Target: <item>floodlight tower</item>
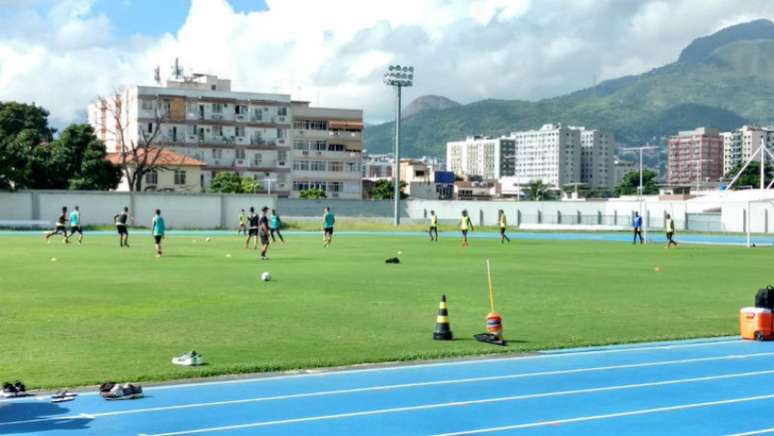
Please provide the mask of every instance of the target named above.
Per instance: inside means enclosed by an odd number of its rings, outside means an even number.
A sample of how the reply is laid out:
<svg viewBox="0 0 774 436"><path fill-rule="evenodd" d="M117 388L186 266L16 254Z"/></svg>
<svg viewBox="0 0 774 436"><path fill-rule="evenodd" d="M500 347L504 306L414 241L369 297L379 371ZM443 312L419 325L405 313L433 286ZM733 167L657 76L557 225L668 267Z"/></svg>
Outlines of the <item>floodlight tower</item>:
<svg viewBox="0 0 774 436"><path fill-rule="evenodd" d="M413 86L414 66L390 65L388 70L384 75L384 84L396 88L396 110L395 133L394 167L393 171L394 189L394 226L400 226L400 211L399 207L400 201L400 135L401 113L401 100L403 87L409 87Z"/></svg>

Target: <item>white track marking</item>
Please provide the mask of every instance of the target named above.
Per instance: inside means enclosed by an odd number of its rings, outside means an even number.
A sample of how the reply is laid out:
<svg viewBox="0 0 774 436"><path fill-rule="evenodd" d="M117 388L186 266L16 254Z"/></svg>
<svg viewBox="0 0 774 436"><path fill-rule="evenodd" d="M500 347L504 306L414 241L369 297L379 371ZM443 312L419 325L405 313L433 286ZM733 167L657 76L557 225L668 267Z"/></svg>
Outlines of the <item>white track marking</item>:
<svg viewBox="0 0 774 436"><path fill-rule="evenodd" d="M269 382L279 380L313 377L323 377L363 373L395 371L412 369L467 365L472 364L482 364L502 362L570 357L604 354L613 354L629 352L667 350L719 345L738 344L748 342L739 339L725 341L695 342L684 344L674 344L624 348L614 348L596 349L592 348L588 351L517 356L496 358L462 360L458 361L376 367L359 369L348 369L324 371L309 373L271 376L233 379L152 386L143 389L146 391L163 390L218 385ZM78 395L96 395L96 392L86 392Z"/></svg>
<svg viewBox="0 0 774 436"><path fill-rule="evenodd" d="M87 416L93 417L104 417L198 408L294 399L319 397L337 395L378 391L385 391L409 388L446 385L504 380L546 376L574 374L615 370L675 365L772 356L774 352L745 355L733 355L652 362L632 364L547 371L496 376L479 377L399 384L370 386L365 387L302 393L212 402L124 410L112 412L95 413ZM79 416L72 416L41 418L33 420L0 423L0 427L9 425L82 418L85 414Z"/></svg>
<svg viewBox="0 0 774 436"><path fill-rule="evenodd" d="M455 436L477 434L538 427L607 419L622 417L666 412L731 404L746 402L766 400L774 398L774 394L715 401L684 404L664 407L635 410L624 412L579 417L549 421L545 421L489 428L458 432L438 434L433 436Z"/></svg>
<svg viewBox="0 0 774 436"><path fill-rule="evenodd" d="M737 433L726 435L729 436L748 436L764 434L774 433L774 428L766 428L768 429L764 429L753 431L741 433Z"/></svg>
<svg viewBox="0 0 774 436"><path fill-rule="evenodd" d="M724 375L671 380L655 382L601 387L520 395L473 400L379 409L345 413L278 420L196 429L174 432L154 434L150 436L171 436L212 432L290 424L314 421L320 421L363 416L378 415L462 406L484 404L551 397L635 389L649 387L691 383L774 374L774 370L768 370ZM765 396L751 397L746 399L724 400L726 402L752 401L752 399L774 398L774 394ZM685 405L645 410L667 410L671 408L690 408ZM519 425L532 426L547 425L553 422L523 424ZM694 404L724 404L723 402L698 403ZM584 418L572 418L576 420L590 420L589 416ZM646 413L638 411L624 413L633 414ZM473 431L483 432L481 429Z"/></svg>
<svg viewBox="0 0 774 436"><path fill-rule="evenodd" d="M387 385L369 386L365 387L312 392L212 402L187 404L115 411L93 414L89 416L113 416L209 407L282 400L319 397L337 395L367 392L392 390L421 387L508 380L534 377L586 373L616 370L711 362L750 358L774 356L774 352L745 355L731 355L701 358L663 361L609 366L568 369L504 375L455 379ZM71 415L63 417L40 418L33 421L19 421L0 423L0 426L35 422L71 419Z"/></svg>

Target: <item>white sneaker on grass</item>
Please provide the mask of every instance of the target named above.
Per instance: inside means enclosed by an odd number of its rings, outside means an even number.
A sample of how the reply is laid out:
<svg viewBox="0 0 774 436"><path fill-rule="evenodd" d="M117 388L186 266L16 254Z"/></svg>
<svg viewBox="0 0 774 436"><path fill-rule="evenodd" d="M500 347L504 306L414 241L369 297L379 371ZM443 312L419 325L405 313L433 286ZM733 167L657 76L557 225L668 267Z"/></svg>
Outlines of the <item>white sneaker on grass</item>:
<svg viewBox="0 0 774 436"><path fill-rule="evenodd" d="M185 366L198 366L204 363L203 357L195 351L191 351L180 356L174 357L171 362L176 365Z"/></svg>

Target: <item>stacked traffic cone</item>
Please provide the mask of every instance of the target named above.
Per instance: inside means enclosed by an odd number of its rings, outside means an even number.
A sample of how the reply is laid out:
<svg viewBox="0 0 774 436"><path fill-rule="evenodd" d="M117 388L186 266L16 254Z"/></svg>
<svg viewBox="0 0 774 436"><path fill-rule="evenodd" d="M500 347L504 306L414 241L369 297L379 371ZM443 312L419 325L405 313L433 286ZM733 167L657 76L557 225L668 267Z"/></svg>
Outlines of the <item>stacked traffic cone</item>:
<svg viewBox="0 0 774 436"><path fill-rule="evenodd" d="M433 334L433 340L452 340L453 336L448 317L448 308L445 293L441 299L438 312L435 330Z"/></svg>

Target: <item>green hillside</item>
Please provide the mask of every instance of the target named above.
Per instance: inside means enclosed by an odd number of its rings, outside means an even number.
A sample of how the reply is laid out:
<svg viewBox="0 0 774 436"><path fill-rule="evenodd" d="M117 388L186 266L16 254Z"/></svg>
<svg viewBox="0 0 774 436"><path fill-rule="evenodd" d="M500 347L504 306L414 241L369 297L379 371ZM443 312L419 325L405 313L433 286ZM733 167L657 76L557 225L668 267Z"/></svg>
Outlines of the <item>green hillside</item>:
<svg viewBox="0 0 774 436"><path fill-rule="evenodd" d="M404 120L403 139L405 155L445 155L445 142L475 134L497 135L520 129L537 128L552 121L614 131L620 144L637 145L649 142L663 143L663 137L679 131L705 125L730 130L746 123L767 123L774 119L769 108L774 107L774 24L766 19L752 22L731 27L695 41L684 50L679 61L637 76L629 76L604 82L596 86L566 95L534 102L514 100L486 100L444 110L420 112ZM390 152L393 138L393 122L367 128L365 132L366 149L373 153Z"/></svg>

